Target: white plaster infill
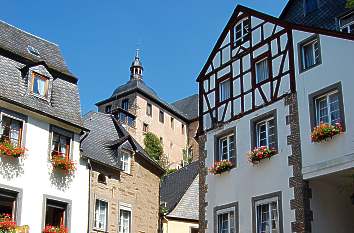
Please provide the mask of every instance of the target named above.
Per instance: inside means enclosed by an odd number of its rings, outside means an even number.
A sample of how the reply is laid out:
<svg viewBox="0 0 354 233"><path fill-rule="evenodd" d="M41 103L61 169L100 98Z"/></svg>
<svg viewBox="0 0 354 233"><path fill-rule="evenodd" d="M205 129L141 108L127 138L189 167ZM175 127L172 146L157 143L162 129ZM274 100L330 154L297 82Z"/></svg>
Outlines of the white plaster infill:
<svg viewBox="0 0 354 233"><path fill-rule="evenodd" d="M308 166L303 167L303 177L305 180L325 175L352 168L354 167L354 153L351 153L334 159L323 162L318 163Z"/></svg>

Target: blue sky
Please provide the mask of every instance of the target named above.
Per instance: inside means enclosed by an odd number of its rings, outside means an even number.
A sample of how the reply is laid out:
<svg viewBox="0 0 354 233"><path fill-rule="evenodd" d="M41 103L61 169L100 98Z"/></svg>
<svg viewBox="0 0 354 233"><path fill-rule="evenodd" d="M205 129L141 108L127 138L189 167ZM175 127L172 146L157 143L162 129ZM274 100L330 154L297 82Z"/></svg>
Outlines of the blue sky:
<svg viewBox="0 0 354 233"><path fill-rule="evenodd" d="M83 113L96 109L93 104L110 96L116 87L128 81L129 77L129 68L135 53L135 48L140 48L142 60L144 67L144 81L156 91L160 97L169 102L177 100L197 92L197 84L195 80L219 36L237 4L241 4L278 17L287 0L174 0L66 0L48 1L40 0L32 1L10 0L2 0L1 7L1 19L24 30L59 44L67 63L71 70L79 79L79 83L82 109Z"/></svg>

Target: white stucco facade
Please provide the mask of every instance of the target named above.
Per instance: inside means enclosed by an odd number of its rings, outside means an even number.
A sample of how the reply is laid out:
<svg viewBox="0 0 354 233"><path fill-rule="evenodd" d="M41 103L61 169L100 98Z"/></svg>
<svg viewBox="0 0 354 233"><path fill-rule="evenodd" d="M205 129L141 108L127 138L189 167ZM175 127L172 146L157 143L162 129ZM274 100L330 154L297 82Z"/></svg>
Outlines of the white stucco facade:
<svg viewBox="0 0 354 233"><path fill-rule="evenodd" d="M69 232L85 232L87 228L88 204L89 173L84 160L80 160L80 129L62 123L7 103L1 100L0 105L1 116L5 112L11 116L13 114L20 114L25 118L23 134L23 145L26 149L25 158L20 159L0 157L0 188L7 190L13 190L19 193L18 195L16 211L18 225L28 225L30 228L30 232L41 232L44 227L45 221L45 198L62 201L68 204L66 214ZM71 157L76 164L76 172L72 175L68 175L58 170L53 170L50 160L50 151L51 125L62 128L73 133L73 138L71 142Z"/></svg>

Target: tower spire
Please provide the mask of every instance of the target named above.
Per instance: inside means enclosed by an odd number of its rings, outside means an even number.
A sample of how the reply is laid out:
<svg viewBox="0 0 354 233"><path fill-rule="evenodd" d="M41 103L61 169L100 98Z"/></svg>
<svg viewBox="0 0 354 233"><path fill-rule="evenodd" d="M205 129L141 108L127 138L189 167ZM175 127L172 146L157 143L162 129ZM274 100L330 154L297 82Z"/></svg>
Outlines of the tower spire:
<svg viewBox="0 0 354 233"><path fill-rule="evenodd" d="M140 49L136 49L135 59L134 59L130 68L131 76L130 74L130 79L133 80L142 80L142 76L143 68L142 63L141 63L139 55Z"/></svg>

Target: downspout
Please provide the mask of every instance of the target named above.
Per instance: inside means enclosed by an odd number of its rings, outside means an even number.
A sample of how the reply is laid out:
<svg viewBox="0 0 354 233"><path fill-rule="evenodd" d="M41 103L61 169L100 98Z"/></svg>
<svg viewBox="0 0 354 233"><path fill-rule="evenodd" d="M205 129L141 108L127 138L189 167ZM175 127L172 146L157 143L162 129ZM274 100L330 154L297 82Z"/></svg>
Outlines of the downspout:
<svg viewBox="0 0 354 233"><path fill-rule="evenodd" d="M87 164L89 171L89 183L88 200L88 218L87 233L91 232L90 231L90 215L91 209L90 211L91 204L90 206L91 202L91 178L92 168L91 164L90 159L87 159Z"/></svg>

